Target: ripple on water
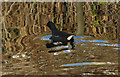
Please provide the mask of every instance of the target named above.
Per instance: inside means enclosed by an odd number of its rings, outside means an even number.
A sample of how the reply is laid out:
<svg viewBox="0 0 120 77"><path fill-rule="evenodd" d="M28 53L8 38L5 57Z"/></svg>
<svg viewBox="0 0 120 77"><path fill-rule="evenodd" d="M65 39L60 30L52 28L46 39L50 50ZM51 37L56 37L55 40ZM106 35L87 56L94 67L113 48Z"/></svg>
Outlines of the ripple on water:
<svg viewBox="0 0 120 77"><path fill-rule="evenodd" d="M43 40L49 40L52 35L47 35L43 37Z"/></svg>
<svg viewBox="0 0 120 77"><path fill-rule="evenodd" d="M98 43L92 43L95 45L107 46L114 46L119 47L120 45L120 44L110 44Z"/></svg>

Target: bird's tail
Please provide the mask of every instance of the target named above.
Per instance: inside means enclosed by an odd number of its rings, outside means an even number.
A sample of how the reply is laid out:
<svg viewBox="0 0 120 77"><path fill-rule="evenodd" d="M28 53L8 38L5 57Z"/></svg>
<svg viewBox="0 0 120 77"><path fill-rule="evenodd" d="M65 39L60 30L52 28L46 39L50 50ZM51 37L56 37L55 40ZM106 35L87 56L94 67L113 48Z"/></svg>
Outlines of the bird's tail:
<svg viewBox="0 0 120 77"><path fill-rule="evenodd" d="M71 36L67 37L67 40L71 40L74 36L75 35L69 35Z"/></svg>

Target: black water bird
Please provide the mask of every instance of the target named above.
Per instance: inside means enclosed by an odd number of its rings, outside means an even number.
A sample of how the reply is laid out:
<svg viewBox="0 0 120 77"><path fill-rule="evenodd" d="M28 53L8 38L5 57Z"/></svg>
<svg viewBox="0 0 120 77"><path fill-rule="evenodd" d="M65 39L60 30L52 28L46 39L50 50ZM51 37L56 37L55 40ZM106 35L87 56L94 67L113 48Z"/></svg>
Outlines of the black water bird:
<svg viewBox="0 0 120 77"><path fill-rule="evenodd" d="M46 27L47 25L52 32L52 35L50 39L52 44L55 42L62 42L63 45L68 45L68 49L74 49L74 35L72 34L70 34L66 32L60 31L58 30L53 22L49 21L46 25ZM47 46L48 46L48 45L47 44Z"/></svg>

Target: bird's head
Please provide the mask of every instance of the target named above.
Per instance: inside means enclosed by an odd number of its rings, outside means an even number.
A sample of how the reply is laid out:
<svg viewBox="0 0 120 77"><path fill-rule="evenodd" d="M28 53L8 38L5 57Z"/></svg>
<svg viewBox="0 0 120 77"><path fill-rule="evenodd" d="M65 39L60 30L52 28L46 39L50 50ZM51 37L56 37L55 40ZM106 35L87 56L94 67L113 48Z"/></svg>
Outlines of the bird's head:
<svg viewBox="0 0 120 77"><path fill-rule="evenodd" d="M47 24L44 25L47 26Z"/></svg>

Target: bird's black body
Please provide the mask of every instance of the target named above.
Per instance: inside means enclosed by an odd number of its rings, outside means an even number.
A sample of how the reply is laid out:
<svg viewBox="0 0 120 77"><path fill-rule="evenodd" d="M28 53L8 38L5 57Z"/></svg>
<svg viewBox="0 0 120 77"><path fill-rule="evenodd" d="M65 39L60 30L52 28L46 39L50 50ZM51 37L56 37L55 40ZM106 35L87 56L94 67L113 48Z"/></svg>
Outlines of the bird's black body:
<svg viewBox="0 0 120 77"><path fill-rule="evenodd" d="M50 38L52 42L62 42L62 43L67 45L69 43L71 45L71 49L75 48L74 47L74 43L73 45L74 41L74 39L73 35L66 32L60 31L56 28L53 22L49 21L47 24L47 26L51 29L52 33L52 34L51 38ZM70 37L69 39L67 38Z"/></svg>

